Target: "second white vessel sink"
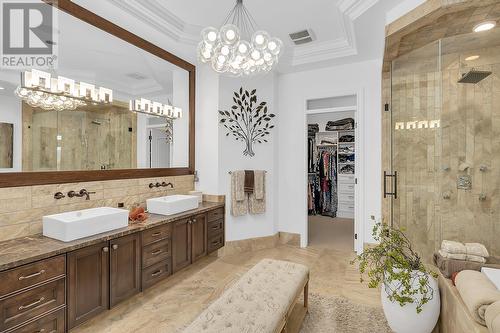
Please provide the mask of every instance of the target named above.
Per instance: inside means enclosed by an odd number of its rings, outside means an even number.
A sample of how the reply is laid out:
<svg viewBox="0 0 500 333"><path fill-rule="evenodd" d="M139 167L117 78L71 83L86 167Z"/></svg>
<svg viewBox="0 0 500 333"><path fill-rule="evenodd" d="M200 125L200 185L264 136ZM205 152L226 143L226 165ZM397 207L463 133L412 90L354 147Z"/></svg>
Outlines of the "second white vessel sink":
<svg viewBox="0 0 500 333"><path fill-rule="evenodd" d="M99 208L94 208L46 216L43 217L43 235L52 238L67 242L121 228L128 227L128 210L108 207L101 207Z"/></svg>
<svg viewBox="0 0 500 333"><path fill-rule="evenodd" d="M199 201L197 196L187 195L172 195L170 196L160 197L147 200L147 209L149 213L164 215L171 215L198 208Z"/></svg>

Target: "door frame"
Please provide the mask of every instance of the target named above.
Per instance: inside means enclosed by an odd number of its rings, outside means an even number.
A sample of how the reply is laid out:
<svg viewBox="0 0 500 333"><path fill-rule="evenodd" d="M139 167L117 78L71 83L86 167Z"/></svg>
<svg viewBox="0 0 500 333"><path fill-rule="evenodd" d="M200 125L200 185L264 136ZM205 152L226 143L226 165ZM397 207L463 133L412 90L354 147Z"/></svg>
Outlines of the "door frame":
<svg viewBox="0 0 500 333"><path fill-rule="evenodd" d="M307 96L304 101L303 132L303 149L304 153L303 166L304 184L303 189L304 207L305 217L303 221L303 225L301 241L301 247L308 247L308 220L307 207L308 195L307 191L308 177L308 170L307 166L308 162L307 149L308 130L307 115L318 113L307 109L307 103L309 100L349 96L356 95L355 119L356 125L355 129L356 145L356 153L355 166L357 183L355 186L355 201L354 224L354 231L358 238L354 240L354 251L359 254L363 252L364 248L364 236L365 216L365 209L364 205L365 201L365 174L366 168L364 156L365 133L364 129L365 119L365 99L364 88L359 89L342 91L335 91L327 95L315 95ZM342 110L339 107L337 111L351 111L352 108ZM334 112L334 110L328 111L325 108L325 113L330 112Z"/></svg>

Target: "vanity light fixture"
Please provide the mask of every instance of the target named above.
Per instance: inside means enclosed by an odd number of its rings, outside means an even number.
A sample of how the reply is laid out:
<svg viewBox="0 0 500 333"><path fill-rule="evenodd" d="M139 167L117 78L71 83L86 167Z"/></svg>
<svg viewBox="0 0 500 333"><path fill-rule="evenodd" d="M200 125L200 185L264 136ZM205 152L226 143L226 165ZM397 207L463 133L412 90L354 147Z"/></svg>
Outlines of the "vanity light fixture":
<svg viewBox="0 0 500 333"><path fill-rule="evenodd" d="M487 31L492 29L496 26L496 22L494 21L485 21L487 22L483 22L475 26L473 29L474 32L482 32Z"/></svg>
<svg viewBox="0 0 500 333"><path fill-rule="evenodd" d="M33 69L30 71L26 71L21 74L21 85L15 91L16 95L22 99L31 106L38 107L48 110L54 110L58 111L67 110L73 110L79 107L91 104L95 105L111 103L113 100L113 93L111 89L101 87L97 88L94 85L83 82L78 83L71 79L62 76L54 77L48 72Z"/></svg>
<svg viewBox="0 0 500 333"><path fill-rule="evenodd" d="M143 98L132 100L129 101L129 109L130 111L149 115L154 116L172 119L182 118L182 109L179 107L175 107L171 105L153 101Z"/></svg>
<svg viewBox="0 0 500 333"><path fill-rule="evenodd" d="M466 56L465 61L473 61L478 59L481 57L478 55L473 55L471 56L467 57Z"/></svg>
<svg viewBox="0 0 500 333"><path fill-rule="evenodd" d="M214 71L218 73L227 73L237 77L245 75L246 76L263 72L270 72L277 63L282 52L283 44L281 40L275 37L271 37L269 33L258 29L255 21L247 9L243 4L243 0L236 0L236 4L227 16L225 21L220 29L213 27L208 27L202 30L201 35L202 39L199 44L197 52L199 60L204 63L210 63Z"/></svg>

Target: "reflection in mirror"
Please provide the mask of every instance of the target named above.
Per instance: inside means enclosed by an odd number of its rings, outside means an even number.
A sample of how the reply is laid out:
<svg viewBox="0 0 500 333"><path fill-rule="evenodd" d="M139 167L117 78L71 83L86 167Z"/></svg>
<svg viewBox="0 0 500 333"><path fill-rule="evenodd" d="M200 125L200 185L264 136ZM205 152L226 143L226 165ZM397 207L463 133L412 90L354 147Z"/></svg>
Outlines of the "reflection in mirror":
<svg viewBox="0 0 500 333"><path fill-rule="evenodd" d="M14 129L13 124L9 123L0 123L0 168L13 168L13 133Z"/></svg>
<svg viewBox="0 0 500 333"><path fill-rule="evenodd" d="M58 11L57 65L50 68L40 68L0 69L0 109L0 120L12 123L10 132L11 148L9 153L3 144L8 130L1 126L0 168L10 168L2 172L23 171L60 171L188 167L189 151L189 72L137 47L63 12ZM6 158L10 155L10 163Z"/></svg>

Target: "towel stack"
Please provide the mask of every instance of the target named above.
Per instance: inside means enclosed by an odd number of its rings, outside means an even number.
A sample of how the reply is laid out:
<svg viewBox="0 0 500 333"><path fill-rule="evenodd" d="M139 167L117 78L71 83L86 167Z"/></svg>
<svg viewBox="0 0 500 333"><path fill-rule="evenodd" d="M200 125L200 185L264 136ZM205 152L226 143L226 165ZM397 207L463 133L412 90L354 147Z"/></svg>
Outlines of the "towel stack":
<svg viewBox="0 0 500 333"><path fill-rule="evenodd" d="M261 170L238 170L232 172L231 183L231 212L233 216L242 216L250 212L250 214L260 214L264 213L266 208L265 196L265 171Z"/></svg>
<svg viewBox="0 0 500 333"><path fill-rule="evenodd" d="M455 241L443 240L441 245L441 249L439 250L439 254L444 258L458 260L462 260L475 262L482 263L486 263L486 258L488 258L489 254L486 248L483 244L479 243L467 243L463 244Z"/></svg>

